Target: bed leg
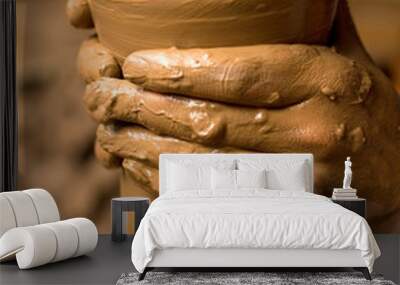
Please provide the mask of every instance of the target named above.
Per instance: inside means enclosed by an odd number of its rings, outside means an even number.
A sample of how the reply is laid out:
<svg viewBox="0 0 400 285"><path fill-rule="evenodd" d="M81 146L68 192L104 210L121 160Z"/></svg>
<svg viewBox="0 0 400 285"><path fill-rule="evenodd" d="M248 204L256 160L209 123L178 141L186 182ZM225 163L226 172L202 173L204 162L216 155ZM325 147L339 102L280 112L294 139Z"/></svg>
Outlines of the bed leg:
<svg viewBox="0 0 400 285"><path fill-rule="evenodd" d="M362 270L362 272L366 280L372 280L371 276L367 267L364 267Z"/></svg>
<svg viewBox="0 0 400 285"><path fill-rule="evenodd" d="M354 270L360 271L362 272L366 280L372 280L371 276L367 267L358 267L353 269L356 269Z"/></svg>
<svg viewBox="0 0 400 285"><path fill-rule="evenodd" d="M143 272L139 274L138 281L142 281L145 277L146 274L148 270L146 267Z"/></svg>

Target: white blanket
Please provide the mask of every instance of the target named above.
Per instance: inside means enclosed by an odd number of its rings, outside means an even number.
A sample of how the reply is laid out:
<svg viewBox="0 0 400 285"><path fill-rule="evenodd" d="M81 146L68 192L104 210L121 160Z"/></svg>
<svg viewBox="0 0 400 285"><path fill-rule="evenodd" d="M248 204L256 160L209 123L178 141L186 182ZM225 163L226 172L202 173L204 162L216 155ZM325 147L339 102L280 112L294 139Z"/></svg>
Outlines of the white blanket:
<svg viewBox="0 0 400 285"><path fill-rule="evenodd" d="M132 246L132 261L136 269L141 273L151 260L155 249L176 248L225 248L322 249L359 249L367 267L372 272L374 260L380 256L380 251L373 236L370 228L364 218L332 202L327 197L305 192L249 189L232 192L221 192L218 197L203 192L193 191L186 191L177 195L173 192L162 195L153 202L141 223L134 238Z"/></svg>

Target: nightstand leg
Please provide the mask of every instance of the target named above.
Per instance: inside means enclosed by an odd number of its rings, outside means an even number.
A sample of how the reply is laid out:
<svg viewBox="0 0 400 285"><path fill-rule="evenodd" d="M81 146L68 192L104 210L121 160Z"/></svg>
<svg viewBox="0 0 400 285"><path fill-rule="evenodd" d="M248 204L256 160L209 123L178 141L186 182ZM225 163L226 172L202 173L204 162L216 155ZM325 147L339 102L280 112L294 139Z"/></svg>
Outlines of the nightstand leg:
<svg viewBox="0 0 400 285"><path fill-rule="evenodd" d="M123 219L122 214L123 216L122 205L119 203L113 203L113 201L111 206L112 208L112 241L123 241L124 239L123 230L123 226L122 221L123 223Z"/></svg>
<svg viewBox="0 0 400 285"><path fill-rule="evenodd" d="M135 234L137 230L141 221L143 218L149 206L148 202L144 202L146 203L141 203L137 205L135 205Z"/></svg>

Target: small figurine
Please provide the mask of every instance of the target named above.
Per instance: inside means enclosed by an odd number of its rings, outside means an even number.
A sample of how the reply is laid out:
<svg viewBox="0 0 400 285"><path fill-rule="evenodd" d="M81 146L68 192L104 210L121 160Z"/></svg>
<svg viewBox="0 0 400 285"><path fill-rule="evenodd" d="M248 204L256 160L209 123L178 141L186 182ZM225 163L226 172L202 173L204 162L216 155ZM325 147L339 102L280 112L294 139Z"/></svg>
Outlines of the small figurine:
<svg viewBox="0 0 400 285"><path fill-rule="evenodd" d="M344 179L343 182L343 189L352 189L351 185L352 177L352 171L351 166L352 168L352 163L349 156L346 160L345 163Z"/></svg>

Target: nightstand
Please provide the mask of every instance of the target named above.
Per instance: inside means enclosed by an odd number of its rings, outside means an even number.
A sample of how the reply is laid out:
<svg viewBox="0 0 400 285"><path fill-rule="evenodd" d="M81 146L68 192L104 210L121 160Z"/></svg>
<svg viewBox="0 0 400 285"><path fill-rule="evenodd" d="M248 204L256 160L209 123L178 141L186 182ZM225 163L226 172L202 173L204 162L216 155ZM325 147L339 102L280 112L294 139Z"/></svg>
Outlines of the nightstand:
<svg viewBox="0 0 400 285"><path fill-rule="evenodd" d="M112 214L112 241L121 241L125 240L126 236L123 232L124 224L124 216L125 212L135 212L135 232L138 228L140 223L146 212L148 208L150 203L150 199L146 197L120 197L118 198L113 198L111 202Z"/></svg>
<svg viewBox="0 0 400 285"><path fill-rule="evenodd" d="M335 203L338 204L347 209L356 213L361 216L365 218L366 216L366 199L361 198L357 198L346 200L331 199L333 198L330 199Z"/></svg>

